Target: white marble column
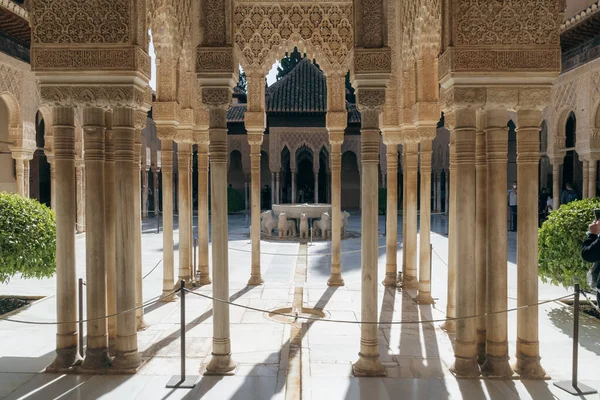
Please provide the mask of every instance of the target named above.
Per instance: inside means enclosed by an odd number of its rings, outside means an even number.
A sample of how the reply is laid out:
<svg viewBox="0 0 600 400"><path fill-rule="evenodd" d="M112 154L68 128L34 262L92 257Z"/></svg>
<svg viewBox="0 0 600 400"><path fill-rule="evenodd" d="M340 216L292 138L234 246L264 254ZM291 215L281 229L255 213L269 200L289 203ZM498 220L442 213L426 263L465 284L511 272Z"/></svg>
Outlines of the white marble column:
<svg viewBox="0 0 600 400"><path fill-rule="evenodd" d="M164 127L158 126L157 129L158 136L161 141L161 147L162 199L162 203L163 249L163 296L167 296L162 299L163 302L174 301L174 296L168 296L168 295L174 291L174 250L173 227L173 209L174 205L173 192L173 139L177 128L171 127Z"/></svg>
<svg viewBox="0 0 600 400"><path fill-rule="evenodd" d="M144 320L143 299L143 292L142 255L141 231L142 227L142 202L141 157L142 145L141 141L142 135L142 129L146 126L147 113L138 109L135 113L134 153L134 164L133 168L134 184L134 206L135 212L134 216L135 222L134 242L135 262L136 296L136 317L137 329L140 331L148 327Z"/></svg>
<svg viewBox="0 0 600 400"><path fill-rule="evenodd" d="M420 182L421 186L420 206L419 255L419 274L417 302L421 304L433 304L434 302L431 292L431 250L430 246L431 242L430 236L431 222L431 172L432 150L432 140L435 135L435 127L423 137L421 134L420 153L420 164L421 178Z"/></svg>
<svg viewBox="0 0 600 400"><path fill-rule="evenodd" d="M475 157L476 125L476 113L474 109L459 109L455 111L455 125L454 129L455 139L456 191L456 218L455 222L456 266L456 318L462 318L475 315L476 307L475 230L475 200L476 196ZM473 318L460 320L456 325L455 361L451 369L457 377L476 377L481 375L477 361L476 322Z"/></svg>
<svg viewBox="0 0 600 400"><path fill-rule="evenodd" d="M159 206L160 202L159 198L159 178L160 168L156 167L152 167L153 179L153 184L152 182L153 188L153 210L154 216L155 218L159 218Z"/></svg>
<svg viewBox="0 0 600 400"><path fill-rule="evenodd" d="M251 179L249 175L245 175L244 190L245 212L246 211L247 213L250 209L250 183L250 179Z"/></svg>
<svg viewBox="0 0 600 400"><path fill-rule="evenodd" d="M143 189L142 196L142 219L148 219L148 210L149 206L148 202L149 194L149 167L143 167L141 171L142 173L142 185Z"/></svg>
<svg viewBox="0 0 600 400"><path fill-rule="evenodd" d="M84 108L83 113L84 143L85 178L87 219L90 223L86 233L86 283L87 327L87 344L84 362L82 366L87 369L93 369L106 368L110 366L111 360L108 354L108 328L106 319L98 319L107 315L107 275L105 255L105 170L105 119L104 110L100 108Z"/></svg>
<svg viewBox="0 0 600 400"><path fill-rule="evenodd" d="M23 158L17 157L15 159L16 173L16 177L17 193L22 196L25 196L25 163Z"/></svg>
<svg viewBox="0 0 600 400"><path fill-rule="evenodd" d="M178 219L179 223L179 281L184 280L186 284L190 284L192 280L191 272L192 266L192 261L190 257L190 252L192 244L190 240L190 232L192 228L191 217L189 210L189 203L191 199L190 195L191 189L189 185L189 181L191 154L191 144L180 142L178 144L178 173L179 201L179 215Z"/></svg>
<svg viewBox="0 0 600 400"><path fill-rule="evenodd" d="M314 172L314 203L317 204L319 203L319 198L318 194L319 186L319 175L318 171L316 172Z"/></svg>
<svg viewBox="0 0 600 400"><path fill-rule="evenodd" d="M281 204L281 200L280 183L280 175L278 171L275 175L276 175L276 197L277 195L276 202L277 204Z"/></svg>
<svg viewBox="0 0 600 400"><path fill-rule="evenodd" d="M517 112L518 125L517 130L517 182L528 182L519 186L517 224L518 228L517 255L517 305L522 306L536 304L539 298L538 293L538 229L537 206L539 177L537 168L539 160L539 133L541 121L541 111L522 109ZM538 316L538 307L534 306L517 310L517 327L516 372L526 379L543 379L546 374L540 363L539 347Z"/></svg>
<svg viewBox="0 0 600 400"><path fill-rule="evenodd" d="M50 181L51 189L51 209L56 212L56 170L55 165L56 167L55 161L54 163L55 157L53 156L48 158L48 161L50 165L50 177L51 183Z"/></svg>
<svg viewBox="0 0 600 400"><path fill-rule="evenodd" d="M208 141L198 143L198 253L199 285L206 285L211 283L209 271L209 231L208 198L208 188L209 160L208 149L209 146Z"/></svg>
<svg viewBox="0 0 600 400"><path fill-rule="evenodd" d="M296 171L297 170L293 169L291 171L291 204L295 204L296 202L297 197L296 194Z"/></svg>
<svg viewBox="0 0 600 400"><path fill-rule="evenodd" d="M589 183L589 161L587 160L583 160L582 165L583 163L582 172L583 177L582 192L582 198L586 198L591 197L588 195Z"/></svg>
<svg viewBox="0 0 600 400"><path fill-rule="evenodd" d="M363 92L358 90L359 107L362 116L361 141L361 161L362 165L361 188L362 208L361 229L362 233L361 242L362 257L361 264L361 321L374 322L378 320L378 281L377 277L378 253L378 180L379 146L379 118L382 104L375 103L371 104L359 103ZM359 358L353 366L354 376L385 376L386 372L379 360L378 324L362 324L361 325L361 334Z"/></svg>
<svg viewBox="0 0 600 400"><path fill-rule="evenodd" d="M476 291L477 300L476 309L477 314L483 314L487 312L487 268L488 264L487 257L488 252L487 245L489 243L496 245L493 241L488 241L488 180L487 153L485 129L485 112L477 112L476 150L476 236L475 243L476 251L475 255L476 275L477 286ZM476 324L478 356L478 362L481 366L485 360L486 340L487 334L486 330L487 318L483 317L477 319ZM501 179L493 178L501 182Z"/></svg>
<svg viewBox="0 0 600 400"><path fill-rule="evenodd" d="M105 244L106 284L107 311L109 315L113 315L117 313L117 296L116 257L115 253L116 239L116 202L117 196L115 186L116 173L115 168L114 147L114 143L112 127L112 113L105 113L106 128L105 137L105 162L104 166L105 180ZM108 327L109 347L114 348L117 334L117 316L108 318Z"/></svg>
<svg viewBox="0 0 600 400"><path fill-rule="evenodd" d="M76 162L76 174L77 196L77 212L76 229L77 233L81 233L85 232L85 172L83 162L84 161L78 160Z"/></svg>
<svg viewBox="0 0 600 400"><path fill-rule="evenodd" d="M77 308L77 281L75 251L75 232L74 227L76 219L75 144L74 109L70 107L53 107L53 117L56 181L56 288L57 315L56 357L47 370L52 372L66 370L81 361L78 351L78 330L76 322L78 318Z"/></svg>
<svg viewBox="0 0 600 400"><path fill-rule="evenodd" d="M223 108L210 108L210 123L209 127L210 145L211 200L213 272L213 296L218 299L229 300L228 228L227 199L227 161L228 157L227 142L227 125L226 116L229 103L219 105ZM233 359L231 354L229 304L213 300L213 317L215 322L213 326L213 342L212 357L206 368L208 373L220 375L232 373L237 364ZM210 89L226 92L222 97L226 99L231 99L231 90L224 89Z"/></svg>
<svg viewBox="0 0 600 400"><path fill-rule="evenodd" d="M329 134L330 145L331 149L330 156L332 185L331 189L332 197L332 215L331 238L332 245L331 264L331 275L327 282L328 286L344 286L344 281L341 274L341 156L341 148L344 138L344 131L330 129Z"/></svg>
<svg viewBox="0 0 600 400"><path fill-rule="evenodd" d="M130 108L115 108L113 112L113 123L115 154L116 186L117 197L116 218L116 259L117 281L117 309L118 313L135 308L136 302L136 268L135 235L139 227L136 223L135 197L136 191L135 186L136 182L134 170L134 146L135 126L134 110ZM118 316L117 321L117 330L116 351L113 363L114 368L130 371L138 368L142 361L138 352L136 312L129 312Z"/></svg>
<svg viewBox="0 0 600 400"><path fill-rule="evenodd" d="M448 267L447 290L447 298L446 315L452 318L456 317L456 185L455 134L451 128L450 131L449 156L449 169L446 173L446 212L448 215ZM456 325L454 321L448 320L443 325L443 329L450 333L455 333ZM446 115L448 122L448 127L452 128L454 114L449 113Z"/></svg>
<svg viewBox="0 0 600 400"><path fill-rule="evenodd" d="M25 159L24 161L23 159L24 167L24 196L28 198L30 197L30 161L29 159Z"/></svg>
<svg viewBox="0 0 600 400"><path fill-rule="evenodd" d="M406 247L402 249L406 254L406 270L403 276L403 288L408 289L417 289L418 285L417 271L418 269L417 244L417 196L418 186L417 182L418 168L418 148L419 144L416 142L409 142L404 144L406 156L405 170L406 184L406 213L403 218L406 218L406 230L402 233L406 235Z"/></svg>
<svg viewBox="0 0 600 400"><path fill-rule="evenodd" d="M261 276L260 235L260 206L261 194L260 173L261 155L260 150L263 140L262 128L259 133L248 133L248 139L251 151L251 181L252 185L251 208L251 247L252 251L251 268L251 276L247 285L260 285L264 282Z"/></svg>
<svg viewBox="0 0 600 400"><path fill-rule="evenodd" d="M553 179L553 210L557 210L560 206L560 196L561 192L560 187L560 174L563 158L562 156L558 159L554 159L552 163Z"/></svg>
<svg viewBox="0 0 600 400"><path fill-rule="evenodd" d="M593 158L589 161L589 172L588 177L589 181L588 190L588 195L591 199L596 197L597 167L597 160Z"/></svg>
<svg viewBox="0 0 600 400"><path fill-rule="evenodd" d="M271 205L276 204L276 192L277 194L276 187L275 178L276 174L275 173L271 173Z"/></svg>
<svg viewBox="0 0 600 400"><path fill-rule="evenodd" d="M398 211L397 206L398 198L398 187L397 183L398 165L398 144L394 143L386 144L387 178L388 182L386 212L386 272L383 285L394 287L397 285L397 253L398 249L397 242L397 223Z"/></svg>

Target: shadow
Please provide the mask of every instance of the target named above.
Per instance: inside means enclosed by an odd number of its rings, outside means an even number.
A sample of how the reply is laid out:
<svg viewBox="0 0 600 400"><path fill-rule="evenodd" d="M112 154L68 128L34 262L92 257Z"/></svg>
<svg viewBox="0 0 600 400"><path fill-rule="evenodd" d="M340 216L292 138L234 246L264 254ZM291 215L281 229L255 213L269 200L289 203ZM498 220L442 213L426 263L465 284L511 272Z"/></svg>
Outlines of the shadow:
<svg viewBox="0 0 600 400"><path fill-rule="evenodd" d="M148 347L141 355L144 357L153 357L159 351L172 343L176 340L180 338L180 331L176 330L175 332ZM213 315L213 308L211 308L198 317L186 324L185 330L186 332L205 321ZM233 302L256 287L254 286L247 286L229 297L229 301Z"/></svg>
<svg viewBox="0 0 600 400"><path fill-rule="evenodd" d="M600 321L593 317L589 316L584 313L580 312L579 323L579 344L588 350L600 355L600 343L598 340L598 333L600 329ZM574 315L572 306L561 304L561 308L554 308L547 313L550 320L563 334L568 335L571 339L573 336L573 321Z"/></svg>
<svg viewBox="0 0 600 400"><path fill-rule="evenodd" d="M549 390L549 385L553 384L549 381L525 380L520 381L530 395L532 399L541 400L550 400L559 399ZM584 400L585 396L576 396Z"/></svg>

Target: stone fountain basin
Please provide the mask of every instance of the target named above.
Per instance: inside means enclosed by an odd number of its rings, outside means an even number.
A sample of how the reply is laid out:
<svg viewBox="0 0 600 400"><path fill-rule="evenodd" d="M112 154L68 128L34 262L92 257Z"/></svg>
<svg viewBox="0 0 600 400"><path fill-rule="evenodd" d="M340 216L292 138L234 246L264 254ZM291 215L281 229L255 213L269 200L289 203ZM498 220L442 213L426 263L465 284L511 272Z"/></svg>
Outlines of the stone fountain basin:
<svg viewBox="0 0 600 400"><path fill-rule="evenodd" d="M309 219L321 218L322 212L328 212L331 217L331 204L306 204L276 204L272 205L272 209L275 215L276 219L280 213L286 213L287 218L299 219L301 218L301 214L305 213Z"/></svg>

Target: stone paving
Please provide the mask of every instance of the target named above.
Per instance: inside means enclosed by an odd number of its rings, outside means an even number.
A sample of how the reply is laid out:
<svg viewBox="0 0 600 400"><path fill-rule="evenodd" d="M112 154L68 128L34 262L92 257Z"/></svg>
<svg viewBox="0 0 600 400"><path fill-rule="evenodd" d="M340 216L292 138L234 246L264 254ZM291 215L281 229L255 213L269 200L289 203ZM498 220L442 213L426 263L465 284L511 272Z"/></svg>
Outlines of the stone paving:
<svg viewBox="0 0 600 400"><path fill-rule="evenodd" d="M230 306L232 353L239 366L233 377L202 377L195 389L166 389L165 385L172 375L179 374L180 352L179 329L180 302L150 304L144 311L149 328L138 333L139 347L146 363L135 376L102 376L46 374L41 372L54 358L55 325L23 325L0 320L0 399L178 399L328 399L475 399L568 399L572 397L553 386L552 381L571 379L572 315L569 307L555 302L540 306L540 332L542 364L553 380L541 381L456 380L448 370L453 361L451 340L438 324L380 325L379 332L381 360L387 371L387 378L353 378L350 364L357 360L361 325L320 322L303 324L300 331L301 350L298 359L290 356L291 325L273 321L264 314L238 307ZM323 309L329 319L358 321L360 316L360 239L342 240L342 274L347 286L329 289L326 284L330 266L330 243L317 242L301 247L298 243L264 241L261 246L264 286L246 287L250 269L249 219L243 215L230 215L230 299L237 304L269 310L292 306L294 295L294 275L297 264L305 263L303 306ZM443 319L445 315L447 261L446 216L432 216L434 256L433 260L432 293L437 302L433 307L414 304L415 291L403 292L379 287L379 320L383 322L423 319ZM186 363L188 374L197 374L210 357L213 321L211 300L189 294L186 298ZM31 321L55 321L55 279L25 281L17 278L0 287L0 295L14 294L46 297L11 317ZM580 330L580 381L600 389L597 369L600 364L600 322L583 315ZM162 287L162 267L152 270L162 257L162 234L156 234L156 221L144 222L143 251L144 288L144 300L160 295ZM516 235L509 232L509 307L516 307ZM540 283L540 300L552 299L569 293L564 289ZM84 234L77 238L78 276L85 276L85 238ZM516 313L509 313L510 356L513 361L516 337ZM301 380L292 383L287 373L294 359L301 364ZM379 280L383 279L385 268L385 237L380 235ZM354 213L350 220L350 231L360 232L360 218ZM197 289L197 293L212 294L209 286ZM380 231L384 233L384 217L380 217ZM176 252L178 238L175 231Z"/></svg>

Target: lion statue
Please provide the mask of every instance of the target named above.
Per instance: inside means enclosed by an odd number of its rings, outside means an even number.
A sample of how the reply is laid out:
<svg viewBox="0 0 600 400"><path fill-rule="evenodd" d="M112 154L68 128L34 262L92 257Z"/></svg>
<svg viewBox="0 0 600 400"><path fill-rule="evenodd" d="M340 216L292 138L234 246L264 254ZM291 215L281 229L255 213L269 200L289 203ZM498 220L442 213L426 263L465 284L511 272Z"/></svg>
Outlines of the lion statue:
<svg viewBox="0 0 600 400"><path fill-rule="evenodd" d="M342 238L346 236L348 226L349 222L349 217L352 215L346 211L343 211L341 217L341 234Z"/></svg>
<svg viewBox="0 0 600 400"><path fill-rule="evenodd" d="M294 236L296 235L296 226L294 220L288 220L286 213L280 213L278 217L278 226L279 238L284 238Z"/></svg>
<svg viewBox="0 0 600 400"><path fill-rule="evenodd" d="M320 232L323 239L326 239L331 236L331 225L330 216L328 212L323 212L320 220L313 221L313 234Z"/></svg>
<svg viewBox="0 0 600 400"><path fill-rule="evenodd" d="M274 218L272 213L269 209L269 211L265 211L260 214L261 218L261 227L264 235L271 236L272 234L273 229L276 227L277 223Z"/></svg>
<svg viewBox="0 0 600 400"><path fill-rule="evenodd" d="M299 231L300 239L308 239L309 229L308 223L308 219L306 213L302 213L301 215Z"/></svg>

